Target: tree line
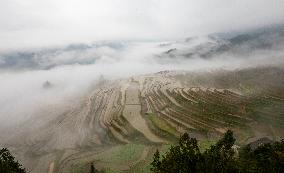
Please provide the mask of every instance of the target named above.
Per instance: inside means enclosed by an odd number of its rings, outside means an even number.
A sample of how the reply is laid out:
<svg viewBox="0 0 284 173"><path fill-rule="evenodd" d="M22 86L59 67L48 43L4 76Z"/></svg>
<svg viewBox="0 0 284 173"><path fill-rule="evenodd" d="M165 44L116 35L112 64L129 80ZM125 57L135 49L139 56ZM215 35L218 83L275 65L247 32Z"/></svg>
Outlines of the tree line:
<svg viewBox="0 0 284 173"><path fill-rule="evenodd" d="M160 155L159 151L157 150L153 157L153 161L151 163L151 172L154 173L284 173L284 140L268 143L254 147L249 144L237 149L234 146L236 139L235 139L232 131L228 130L220 140L215 144L211 146L203 152L201 152L198 145L198 141L194 138L190 138L188 134L186 133L181 136L177 145L173 145L164 155ZM7 148L0 149L0 173L26 173L25 169L22 166L11 154ZM94 173L99 171L95 169L94 165L92 163L90 172Z"/></svg>
<svg viewBox="0 0 284 173"><path fill-rule="evenodd" d="M186 133L181 136L178 144L170 147L170 148L165 154L161 156L158 150L156 152L153 157L153 160L151 164L151 172L154 173L269 173L284 173L284 140L260 145L254 148L249 144L237 149L234 146L236 140L231 130L228 130L220 140L215 144L211 146L203 152L201 152L198 145L198 141L194 138L190 138L188 134Z"/></svg>

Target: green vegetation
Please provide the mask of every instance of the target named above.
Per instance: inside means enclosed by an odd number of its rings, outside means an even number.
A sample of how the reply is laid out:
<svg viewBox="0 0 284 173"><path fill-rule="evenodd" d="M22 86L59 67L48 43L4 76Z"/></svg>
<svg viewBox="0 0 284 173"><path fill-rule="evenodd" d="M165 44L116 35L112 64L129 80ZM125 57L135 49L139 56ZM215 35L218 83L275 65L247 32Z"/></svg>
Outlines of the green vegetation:
<svg viewBox="0 0 284 173"><path fill-rule="evenodd" d="M179 137L179 134L174 127L173 127L163 119L152 113L147 113L148 118L149 118L154 125L158 128L171 134L175 136L175 137Z"/></svg>
<svg viewBox="0 0 284 173"><path fill-rule="evenodd" d="M15 158L11 155L9 150L6 148L4 148L0 150L0 172L3 173L26 173L25 169L20 165L18 161L15 161Z"/></svg>
<svg viewBox="0 0 284 173"><path fill-rule="evenodd" d="M120 173L111 169L107 168L108 169L104 169L101 171L97 173ZM95 173L96 173L96 172L95 171Z"/></svg>
<svg viewBox="0 0 284 173"><path fill-rule="evenodd" d="M225 136L215 144L211 146L203 152L201 152L198 146L198 141L194 138L190 138L186 132L179 140L179 144L171 147L161 159L158 149L155 153L151 165L151 171L155 173L223 173L277 173L284 172L284 141L264 144L257 146L254 150L250 144L243 147L239 151L234 148L235 139L232 131L228 130L224 135Z"/></svg>
<svg viewBox="0 0 284 173"><path fill-rule="evenodd" d="M87 165L86 161L80 161L72 165L71 166L71 172L69 173L80 173L83 172L81 171L89 168L86 168L86 163Z"/></svg>
<svg viewBox="0 0 284 173"><path fill-rule="evenodd" d="M270 129L268 132L270 136L276 137L283 132L280 131L284 126L284 121L283 112L284 102L280 94L278 97L269 91L265 92L259 92L248 94L240 93L237 90L195 87L189 88L170 88L150 91L146 97L146 99L150 106L153 113L148 113L147 117L153 126L154 132L159 130L173 135L175 128L180 130L201 135L206 138L211 135L220 136L228 129L232 129L236 132L236 136L238 140L238 144L243 143L248 139L254 137L255 131L261 130L264 128ZM167 124L169 121L172 128L168 128ZM165 133L158 134L166 138L167 138L167 135L161 135ZM255 128L256 123L259 128Z"/></svg>
<svg viewBox="0 0 284 173"><path fill-rule="evenodd" d="M130 143L131 144L119 145L121 146L116 146L102 153L97 156L97 159L102 161L105 162L118 163L122 163L131 162L136 160L139 158L145 147L145 145L136 144Z"/></svg>
<svg viewBox="0 0 284 173"><path fill-rule="evenodd" d="M207 149L211 147L210 146L215 144L217 141L215 140L202 140L198 142L198 146L201 152L203 152Z"/></svg>
<svg viewBox="0 0 284 173"><path fill-rule="evenodd" d="M150 172L152 157L156 147L153 147L149 153L147 157L147 158L144 159L138 163L131 167L129 171L126 172L131 173L148 173ZM166 153L167 151L171 146L170 144L165 144L161 146L159 146L160 152L162 154Z"/></svg>

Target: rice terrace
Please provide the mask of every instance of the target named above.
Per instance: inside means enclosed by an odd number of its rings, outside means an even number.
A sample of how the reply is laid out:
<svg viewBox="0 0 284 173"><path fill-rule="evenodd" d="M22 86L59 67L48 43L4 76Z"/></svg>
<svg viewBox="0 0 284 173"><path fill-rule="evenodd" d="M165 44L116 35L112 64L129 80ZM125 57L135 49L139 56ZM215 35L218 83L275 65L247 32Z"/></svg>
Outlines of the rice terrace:
<svg viewBox="0 0 284 173"><path fill-rule="evenodd" d="M277 68L256 68L239 71L224 71L201 73L177 72L164 71L154 74L144 75L113 81L103 81L93 90L91 95L82 100L81 104L71 110L60 115L40 128L36 134L21 133L9 140L12 145L19 139L23 141L18 152L25 153L26 165L33 167L33 172L76 172L88 172L92 163L96 169L111 172L149 172L149 164L156 149L166 150L170 144L175 143L181 134L187 132L192 136L200 140L201 147L207 147L213 143L229 129L233 130L240 145L263 136L268 136L276 140L282 137L284 128L283 117L284 100L282 87L284 82L278 80L284 77L284 71ZM272 81L260 81L264 74ZM23 128L30 125L28 123L18 128Z"/></svg>
<svg viewBox="0 0 284 173"><path fill-rule="evenodd" d="M0 5L0 173L243 173L284 173L284 3L279 0L217 0L208 1L178 0L174 1L166 0L79 0L1 0Z"/></svg>

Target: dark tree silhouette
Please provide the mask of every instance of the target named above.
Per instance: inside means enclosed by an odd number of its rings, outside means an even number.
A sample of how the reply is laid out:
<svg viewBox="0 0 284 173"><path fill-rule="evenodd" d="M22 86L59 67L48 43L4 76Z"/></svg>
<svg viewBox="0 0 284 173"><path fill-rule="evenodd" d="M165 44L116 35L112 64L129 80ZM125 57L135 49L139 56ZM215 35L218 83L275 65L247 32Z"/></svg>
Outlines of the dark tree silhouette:
<svg viewBox="0 0 284 173"><path fill-rule="evenodd" d="M158 173L161 168L161 164L159 151L157 150L154 155L153 158L153 162L151 164L152 168L151 166L151 171L157 173Z"/></svg>
<svg viewBox="0 0 284 173"><path fill-rule="evenodd" d="M204 152L203 156L204 160L204 164L203 170L206 172L211 173L209 172L216 173L224 173L228 172L233 173L238 172L237 162L236 160L235 153L232 147L234 145L235 139L231 130L228 130L224 135L224 137L218 141L215 145L213 145L208 149Z"/></svg>
<svg viewBox="0 0 284 173"><path fill-rule="evenodd" d="M220 140L209 148L205 152L201 153L197 144L197 140L189 137L186 133L180 137L178 145L172 147L161 157L158 150L154 155L151 171L154 173L284 173L284 141L264 144L252 149L250 144L243 146L240 150L238 155L233 148L235 141L232 131L228 130Z"/></svg>
<svg viewBox="0 0 284 173"><path fill-rule="evenodd" d="M21 167L23 166L17 162L19 161L17 161L13 160L16 159L12 156L7 148L4 148L0 150L0 173L26 173L25 169Z"/></svg>
<svg viewBox="0 0 284 173"><path fill-rule="evenodd" d="M152 172L159 173L168 173L187 172L192 173L196 171L198 168L198 163L201 158L201 155L197 144L197 140L193 138L190 138L188 134L186 133L180 137L179 145L175 146L172 146L162 159L160 162L160 156L158 150L154 155L154 159L151 165L152 165Z"/></svg>
<svg viewBox="0 0 284 173"><path fill-rule="evenodd" d="M284 172L284 140L280 141L282 142L269 143L258 146L256 149L252 149L249 145L246 146L241 149L239 159L241 171L247 173L267 173L265 172L274 173L280 173Z"/></svg>

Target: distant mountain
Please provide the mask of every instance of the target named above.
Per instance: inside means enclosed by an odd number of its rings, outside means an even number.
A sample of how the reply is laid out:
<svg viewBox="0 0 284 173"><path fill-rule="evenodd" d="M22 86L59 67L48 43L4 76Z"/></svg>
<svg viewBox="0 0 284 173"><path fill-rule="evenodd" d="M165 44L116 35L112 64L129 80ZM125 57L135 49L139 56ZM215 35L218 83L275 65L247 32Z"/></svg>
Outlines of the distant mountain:
<svg viewBox="0 0 284 173"><path fill-rule="evenodd" d="M240 32L212 34L208 36L186 38L182 40L163 42L157 42L157 46L160 48L160 52L154 52L151 56L155 56L157 62L162 63L168 59L172 60L196 58L202 58L207 59L230 55L239 56L248 56L253 53L259 51L264 51L283 50L284 46L284 25L277 26ZM128 46L140 42L97 42L92 44L72 44L65 47L49 49L44 49L32 51L16 51L8 53L4 53L0 54L0 70L25 70L50 69L58 66L69 65L77 65L75 64L83 65L94 64L98 60L112 52L118 52L126 49ZM112 55L111 58L116 57Z"/></svg>
<svg viewBox="0 0 284 173"><path fill-rule="evenodd" d="M33 50L27 51L15 51L8 53L4 53L0 54L0 69L9 70L22 70L29 69L27 70L48 69L53 68L58 66L67 65L82 64L80 65L92 64L103 55L101 53L97 53L100 49L107 48L118 50L123 49L126 45L122 42L98 42L93 44L75 44L67 45L66 47L49 49L43 49L32 51Z"/></svg>
<svg viewBox="0 0 284 173"><path fill-rule="evenodd" d="M282 49L284 46L284 25L278 25L273 27L268 27L260 29L251 30L244 32L222 33L208 35L207 39L203 38L198 38L194 37L192 38L188 38L183 41L173 43L168 46L168 50L157 57L164 58L208 58L217 57L224 54L243 55L258 51L259 50L265 50ZM198 41L202 39L204 41ZM170 51L174 49L176 51Z"/></svg>

